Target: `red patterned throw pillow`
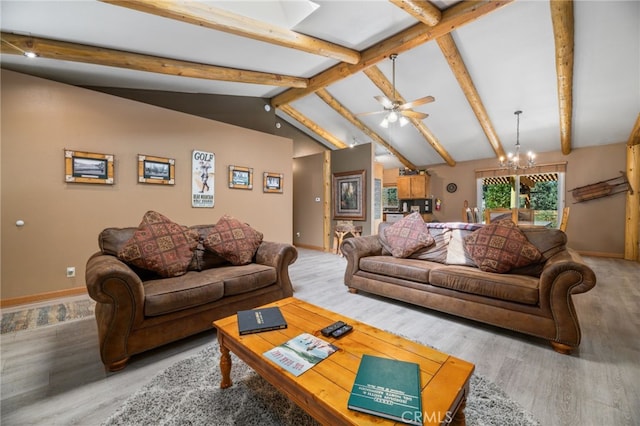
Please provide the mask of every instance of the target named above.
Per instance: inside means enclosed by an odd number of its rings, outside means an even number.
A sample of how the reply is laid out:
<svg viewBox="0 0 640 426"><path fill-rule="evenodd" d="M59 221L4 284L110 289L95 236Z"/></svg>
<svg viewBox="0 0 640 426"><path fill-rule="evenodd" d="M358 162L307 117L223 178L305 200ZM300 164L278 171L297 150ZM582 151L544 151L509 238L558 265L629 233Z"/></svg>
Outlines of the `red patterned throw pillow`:
<svg viewBox="0 0 640 426"><path fill-rule="evenodd" d="M252 259L263 239L263 234L255 230L248 225L228 215L224 215L219 220L204 241L205 248L212 251L225 259L234 265L243 265L251 263Z"/></svg>
<svg viewBox="0 0 640 426"><path fill-rule="evenodd" d="M125 262L154 272L163 277L173 277L183 275L187 270L198 242L198 233L173 222L161 214L154 211L148 211L143 217L141 224L124 246L117 252L117 257Z"/></svg>
<svg viewBox="0 0 640 426"><path fill-rule="evenodd" d="M465 248L480 269L486 272L505 273L512 269L529 265L539 262L542 258L540 251L532 244L528 240L524 234L515 223L508 219L493 222L481 228L465 238L464 243Z"/></svg>
<svg viewBox="0 0 640 426"><path fill-rule="evenodd" d="M419 249L432 245L435 241L429 232L420 214L416 212L414 212L388 227L384 231L387 242L391 249L391 254L395 257L404 258L409 256Z"/></svg>

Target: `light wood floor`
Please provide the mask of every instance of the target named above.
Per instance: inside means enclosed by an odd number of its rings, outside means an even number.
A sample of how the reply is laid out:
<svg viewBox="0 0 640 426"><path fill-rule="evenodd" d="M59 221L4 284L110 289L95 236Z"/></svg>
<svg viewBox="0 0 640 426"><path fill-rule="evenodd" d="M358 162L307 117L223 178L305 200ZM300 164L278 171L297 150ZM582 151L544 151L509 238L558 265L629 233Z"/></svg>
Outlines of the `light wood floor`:
<svg viewBox="0 0 640 426"><path fill-rule="evenodd" d="M537 417L543 425L640 425L640 264L616 259L584 258L595 271L599 282L592 291L573 297L583 331L581 347L573 356L559 355L546 342L500 329L369 295L348 293L343 283L344 259L331 254L301 249L299 259L290 269L297 297L348 316L429 344L441 350L476 364L476 372L495 382L509 395ZM93 318L9 334L1 335L1 425L98 425L120 406L124 400L162 370L178 360L195 353L215 339L215 332L207 332L134 358L127 368L119 373L105 374L97 349L97 329Z"/></svg>

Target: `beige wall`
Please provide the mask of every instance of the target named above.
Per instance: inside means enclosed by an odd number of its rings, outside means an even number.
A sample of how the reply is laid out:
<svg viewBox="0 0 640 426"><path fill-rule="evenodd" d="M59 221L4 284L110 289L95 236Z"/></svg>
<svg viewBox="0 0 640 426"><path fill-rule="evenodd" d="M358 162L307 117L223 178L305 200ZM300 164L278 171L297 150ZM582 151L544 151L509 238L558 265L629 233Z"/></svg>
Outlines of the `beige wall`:
<svg viewBox="0 0 640 426"><path fill-rule="evenodd" d="M613 256L624 256L625 195L621 194L576 204L570 192L574 188L620 176L620 172L626 169L626 143L617 143L609 145L576 149L566 156L559 152L539 153L536 160L538 164L557 162L567 162L565 203L571 208L567 231L570 246L584 253L588 253ZM464 201L468 200L470 206L476 206L475 170L496 167L496 160L480 160L457 163L455 167L440 165L426 167L431 174L430 185L433 196L442 200L442 207L440 211L434 211L433 219L441 222L462 220L461 213ZM385 170L385 184L395 183L397 169ZM452 194L446 192L446 185L451 182L456 183L458 190Z"/></svg>
<svg viewBox="0 0 640 426"><path fill-rule="evenodd" d="M241 128L108 95L3 70L2 74L1 159L1 300L80 287L84 287L84 269L87 258L97 250L97 235L105 227L137 226L146 210L155 210L182 224L214 223L225 212L235 216L261 231L267 240L292 242L292 167L293 147L290 139ZM65 184L63 153L65 149L115 154L115 185ZM191 208L191 154L194 149L215 152L215 207L211 209ZM176 162L176 182L174 186L137 184L137 153L174 158ZM254 190L240 190L228 188L228 165L254 167ZM262 190L262 175L264 171L284 173L284 194L265 194ZM66 266L76 266L76 278L65 278ZM19 229L14 223L22 219L26 224Z"/></svg>

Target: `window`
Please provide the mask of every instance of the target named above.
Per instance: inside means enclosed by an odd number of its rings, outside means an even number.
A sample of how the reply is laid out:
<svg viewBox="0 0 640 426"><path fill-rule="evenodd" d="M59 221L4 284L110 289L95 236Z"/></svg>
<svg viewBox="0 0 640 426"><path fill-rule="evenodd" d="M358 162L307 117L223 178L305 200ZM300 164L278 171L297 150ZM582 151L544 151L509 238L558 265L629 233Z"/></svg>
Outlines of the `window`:
<svg viewBox="0 0 640 426"><path fill-rule="evenodd" d="M544 226L556 228L559 226L562 209L564 205L563 191L564 185L564 172L556 172L552 173L539 173L524 175L495 176L478 178L478 193L479 197L478 204L482 209L511 208L519 208L518 220Z"/></svg>

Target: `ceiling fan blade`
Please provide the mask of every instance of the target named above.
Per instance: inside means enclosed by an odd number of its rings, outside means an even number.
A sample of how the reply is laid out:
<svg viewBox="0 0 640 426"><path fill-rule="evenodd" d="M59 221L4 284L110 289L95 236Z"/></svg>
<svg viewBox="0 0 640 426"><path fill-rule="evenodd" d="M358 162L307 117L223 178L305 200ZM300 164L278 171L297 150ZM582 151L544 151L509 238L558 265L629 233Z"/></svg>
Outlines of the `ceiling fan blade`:
<svg viewBox="0 0 640 426"><path fill-rule="evenodd" d="M383 110L381 111L368 112L355 114L357 116L363 116L374 115L388 112L387 111Z"/></svg>
<svg viewBox="0 0 640 426"><path fill-rule="evenodd" d="M425 96L427 97L420 98L410 102L403 104L398 107L399 110L405 110L409 109L428 103L435 101L435 98L432 96Z"/></svg>
<svg viewBox="0 0 640 426"><path fill-rule="evenodd" d="M423 119L429 116L428 114L420 112L418 112L410 110L402 110L404 111L399 111L400 114L407 117L418 119Z"/></svg>
<svg viewBox="0 0 640 426"><path fill-rule="evenodd" d="M374 97L379 103L383 105L383 107L389 109L393 108L393 102L385 96L374 96Z"/></svg>

